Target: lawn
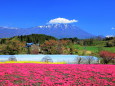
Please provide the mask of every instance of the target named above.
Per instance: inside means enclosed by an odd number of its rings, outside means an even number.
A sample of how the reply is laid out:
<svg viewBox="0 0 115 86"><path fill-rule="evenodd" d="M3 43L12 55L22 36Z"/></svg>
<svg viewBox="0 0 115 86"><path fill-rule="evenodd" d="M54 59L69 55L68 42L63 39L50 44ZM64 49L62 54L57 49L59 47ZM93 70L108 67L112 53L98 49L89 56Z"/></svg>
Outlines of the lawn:
<svg viewBox="0 0 115 86"><path fill-rule="evenodd" d="M92 64L92 65L81 64L77 65L79 64L44 64L26 63L21 63L23 64L17 63L9 63L5 64L0 64L0 86L115 86L115 65L96 65Z"/></svg>
<svg viewBox="0 0 115 86"><path fill-rule="evenodd" d="M115 53L115 47L106 47L100 46L102 47L98 46L86 46L74 45L75 48L79 50L86 50L91 51L95 53L97 53L102 50L109 51Z"/></svg>

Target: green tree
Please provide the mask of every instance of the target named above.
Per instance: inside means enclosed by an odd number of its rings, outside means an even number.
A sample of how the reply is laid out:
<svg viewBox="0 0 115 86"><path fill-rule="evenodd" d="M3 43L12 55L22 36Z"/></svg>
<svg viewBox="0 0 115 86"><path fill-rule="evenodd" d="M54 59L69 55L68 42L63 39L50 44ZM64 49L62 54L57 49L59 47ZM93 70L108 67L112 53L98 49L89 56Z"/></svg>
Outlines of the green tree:
<svg viewBox="0 0 115 86"><path fill-rule="evenodd" d="M21 42L17 40L7 40L5 44L1 44L0 47L1 45L0 50L1 51L0 54L12 55L17 54L22 54L26 52L25 47L24 49L25 45L25 42Z"/></svg>

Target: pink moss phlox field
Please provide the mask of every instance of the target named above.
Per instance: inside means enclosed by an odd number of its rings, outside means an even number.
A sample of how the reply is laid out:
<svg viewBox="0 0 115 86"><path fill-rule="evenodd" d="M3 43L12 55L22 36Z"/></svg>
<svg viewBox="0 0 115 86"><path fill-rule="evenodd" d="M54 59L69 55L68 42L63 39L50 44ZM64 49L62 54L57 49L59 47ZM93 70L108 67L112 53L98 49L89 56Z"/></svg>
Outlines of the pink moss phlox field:
<svg viewBox="0 0 115 86"><path fill-rule="evenodd" d="M17 63L13 64L0 64L0 86L115 86L115 65L97 65L91 64L93 65L79 64L81 65L75 64L36 64L28 63L22 64Z"/></svg>

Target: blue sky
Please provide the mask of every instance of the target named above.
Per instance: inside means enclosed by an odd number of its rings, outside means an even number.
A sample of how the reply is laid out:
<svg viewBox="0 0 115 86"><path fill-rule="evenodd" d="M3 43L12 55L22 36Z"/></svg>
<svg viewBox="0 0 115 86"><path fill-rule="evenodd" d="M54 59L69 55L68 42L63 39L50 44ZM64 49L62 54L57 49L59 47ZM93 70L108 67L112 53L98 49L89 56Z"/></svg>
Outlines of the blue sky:
<svg viewBox="0 0 115 86"><path fill-rule="evenodd" d="M103 36L110 35L115 35L115 0L0 0L0 26L19 27L24 28L37 26L41 25L45 25L47 23L52 19L59 18L57 17L63 18L70 19L68 20L72 20L74 19L79 21L75 23L72 24L78 25L77 26L86 31L95 35L105 35Z"/></svg>

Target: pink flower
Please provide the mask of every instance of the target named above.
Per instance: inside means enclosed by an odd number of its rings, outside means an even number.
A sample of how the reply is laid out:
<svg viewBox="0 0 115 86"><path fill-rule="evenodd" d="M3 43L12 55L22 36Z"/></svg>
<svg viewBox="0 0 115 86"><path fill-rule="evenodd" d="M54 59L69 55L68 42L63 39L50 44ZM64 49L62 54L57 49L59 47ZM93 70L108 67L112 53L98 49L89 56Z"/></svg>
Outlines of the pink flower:
<svg viewBox="0 0 115 86"><path fill-rule="evenodd" d="M21 64L17 63L18 64L0 64L0 86L22 86L26 85L33 86L33 85L38 86L38 85L43 86L100 86L109 85L114 86L115 84L115 65L93 65L95 64L90 65L80 64L82 65L72 64L38 64L26 63Z"/></svg>

